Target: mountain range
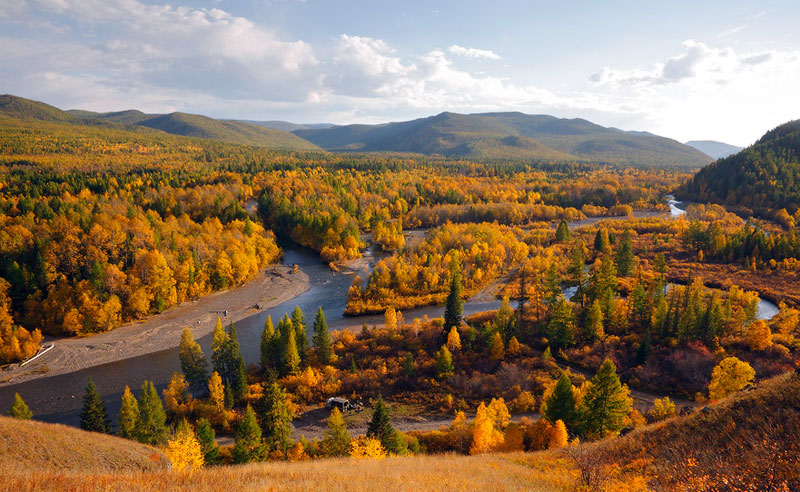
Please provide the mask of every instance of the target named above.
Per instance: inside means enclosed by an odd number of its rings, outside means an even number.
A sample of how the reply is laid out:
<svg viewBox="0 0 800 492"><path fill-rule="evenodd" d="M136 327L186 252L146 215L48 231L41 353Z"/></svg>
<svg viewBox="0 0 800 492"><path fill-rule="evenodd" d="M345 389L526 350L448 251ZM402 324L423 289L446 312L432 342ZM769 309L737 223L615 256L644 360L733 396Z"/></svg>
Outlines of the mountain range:
<svg viewBox="0 0 800 492"><path fill-rule="evenodd" d="M698 150L670 139L643 132L628 132L613 128L606 128L583 119L564 119L546 115L529 115L517 112L466 114L445 112L438 115L409 121L374 125L349 125L320 129L299 129L292 132L327 150L336 151L384 151L438 154L453 158L521 158L525 159L589 161L628 165L700 167L713 160Z"/></svg>
<svg viewBox="0 0 800 492"><path fill-rule="evenodd" d="M468 159L517 159L543 161L592 162L628 166L699 168L712 161L712 157L691 146L646 132L626 131L601 126L583 119L565 119L547 115L530 115L517 112L462 114L448 112L409 121L370 125L297 124L283 121L250 121L215 119L201 115L177 112L166 114L149 114L135 110L102 113L82 110L65 111L44 103L9 95L0 96L0 114L16 118L45 120L72 124L101 125L130 129L147 129L178 135L280 149L305 150L324 150L336 152L381 152L410 153Z"/></svg>
<svg viewBox="0 0 800 492"><path fill-rule="evenodd" d="M707 140L696 140L685 142L685 144L697 149L715 159L725 158L730 155L740 152L744 148L738 146L727 144L722 142Z"/></svg>

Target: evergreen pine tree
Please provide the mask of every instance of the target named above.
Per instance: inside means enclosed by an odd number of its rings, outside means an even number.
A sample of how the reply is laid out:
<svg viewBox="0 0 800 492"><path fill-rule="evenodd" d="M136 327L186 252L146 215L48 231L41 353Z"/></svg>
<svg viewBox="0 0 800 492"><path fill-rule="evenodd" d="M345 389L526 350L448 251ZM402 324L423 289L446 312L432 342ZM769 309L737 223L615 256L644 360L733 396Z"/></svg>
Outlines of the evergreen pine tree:
<svg viewBox="0 0 800 492"><path fill-rule="evenodd" d="M453 374L454 370L452 359L452 354L445 344L440 349L436 354L436 362L435 364L436 378L440 380L446 379Z"/></svg>
<svg viewBox="0 0 800 492"><path fill-rule="evenodd" d="M261 432L267 447L271 450L277 450L285 454L291 446L291 426L292 416L288 406L287 396L283 388L276 382L272 382L264 391L258 409Z"/></svg>
<svg viewBox="0 0 800 492"><path fill-rule="evenodd" d="M607 230L600 228L597 232L595 236L594 243L594 248L596 252L601 253L608 253L610 250L610 240Z"/></svg>
<svg viewBox="0 0 800 492"><path fill-rule="evenodd" d="M398 436L396 430L392 427L388 410L382 398L383 397L379 397L374 409L371 420L368 425L366 435L380 440L384 448L389 452L397 454L400 450L400 445Z"/></svg>
<svg viewBox="0 0 800 492"><path fill-rule="evenodd" d="M570 260L567 271L570 283L577 287L576 293L574 298L580 305L583 309L584 303L584 291L586 280L585 266L586 260L586 248L583 241L577 241L574 245L570 253Z"/></svg>
<svg viewBox="0 0 800 492"><path fill-rule="evenodd" d="M126 384L121 400L121 404L120 411L118 415L119 436L128 439L136 439L136 429L140 414L138 402Z"/></svg>
<svg viewBox="0 0 800 492"><path fill-rule="evenodd" d="M561 284L562 279L556 263L552 261L546 275L544 290L544 296L545 302L549 305L551 305L562 295Z"/></svg>
<svg viewBox="0 0 800 492"><path fill-rule="evenodd" d="M168 431L166 424L166 415L162 401L157 392L154 384L150 381L145 380L141 388L139 398L139 417L136 427L136 436L139 441L147 444L156 445L162 444L167 441Z"/></svg>
<svg viewBox="0 0 800 492"><path fill-rule="evenodd" d="M205 418L201 418L197 421L196 428L196 436L201 446L205 461L206 464L212 465L217 463L219 458L219 447L215 441L215 432L209 421Z"/></svg>
<svg viewBox="0 0 800 492"><path fill-rule="evenodd" d="M411 378L415 377L417 372L416 367L416 363L414 359L413 354L410 352L405 355L404 361L404 372L406 376Z"/></svg>
<svg viewBox="0 0 800 492"><path fill-rule="evenodd" d="M322 447L326 455L332 457L348 455L351 438L342 414L340 410L334 407L330 414L327 424L327 430L325 431L322 443Z"/></svg>
<svg viewBox="0 0 800 492"><path fill-rule="evenodd" d="M199 389L205 387L208 381L207 360L200 346L194 339L190 329L185 326L181 336L179 348L179 356L183 373L193 389Z"/></svg>
<svg viewBox="0 0 800 492"><path fill-rule="evenodd" d="M461 318L463 310L463 303L461 298L462 284L460 267L456 266L452 268L449 292L446 302L444 317L444 326L445 334L454 326L459 327L461 324Z"/></svg>
<svg viewBox="0 0 800 492"><path fill-rule="evenodd" d="M13 418L24 420L28 420L32 418L33 414L27 405L18 393L15 393L13 402L11 407L9 411L9 416Z"/></svg>
<svg viewBox="0 0 800 492"><path fill-rule="evenodd" d="M271 317L268 315L264 325L264 329L262 333L260 348L260 362L262 367L266 369L271 368L277 368L277 361L274 357L275 355L273 349L274 341L276 335Z"/></svg>
<svg viewBox="0 0 800 492"><path fill-rule="evenodd" d="M623 428L625 419L631 409L631 402L628 390L626 386L621 385L614 363L607 359L602 365L599 370L591 380L583 400L583 413L585 432L589 437L598 437L617 432Z"/></svg>
<svg viewBox="0 0 800 492"><path fill-rule="evenodd" d="M563 296L559 296L553 305L551 317L547 327L547 333L550 346L556 349L562 349L574 343L574 314L570 305Z"/></svg>
<svg viewBox="0 0 800 492"><path fill-rule="evenodd" d="M284 373L289 374L298 374L301 361L295 339L295 332L292 326L290 326L288 332L284 357Z"/></svg>
<svg viewBox="0 0 800 492"><path fill-rule="evenodd" d="M586 313L586 317L583 328L583 338L586 342L591 343L604 338L603 322L604 318L600 300L594 300Z"/></svg>
<svg viewBox="0 0 800 492"><path fill-rule="evenodd" d="M555 238L556 242L560 243L564 243L569 241L571 236L568 224L564 218L559 223L556 231Z"/></svg>
<svg viewBox="0 0 800 492"><path fill-rule="evenodd" d="M233 393L234 399L237 403L243 401L247 394L247 379L244 362L242 357L236 329L233 323L229 327L229 338L226 349L230 374L230 386Z"/></svg>
<svg viewBox="0 0 800 492"><path fill-rule="evenodd" d="M631 234L630 230L626 230L617 248L616 256L615 260L618 274L621 276L626 277L632 272L635 257L634 256L631 238Z"/></svg>
<svg viewBox="0 0 800 492"><path fill-rule="evenodd" d="M235 435L235 442L232 454L234 464L247 463L253 461L258 461L262 456L261 430L257 422L256 416L252 408L248 404L243 418L237 428Z"/></svg>
<svg viewBox="0 0 800 492"><path fill-rule="evenodd" d="M562 372L552 392L543 405L541 411L543 417L552 424L561 419L569 428L574 429L577 419L576 399L570 378L567 374Z"/></svg>
<svg viewBox="0 0 800 492"><path fill-rule="evenodd" d="M310 346L306 331L305 317L303 312L297 305L292 313L292 322L295 332L295 342L300 360L301 366L305 367L309 365L311 352L310 351Z"/></svg>
<svg viewBox="0 0 800 492"><path fill-rule="evenodd" d="M105 405L95 385L90 376L83 401L83 409L80 415L80 425L81 429L94 432L109 433L110 422Z"/></svg>
<svg viewBox="0 0 800 492"><path fill-rule="evenodd" d="M327 365L332 362L333 354L331 343L331 339L324 313L321 307L318 308L313 327L313 343L316 350L317 358L322 365Z"/></svg>

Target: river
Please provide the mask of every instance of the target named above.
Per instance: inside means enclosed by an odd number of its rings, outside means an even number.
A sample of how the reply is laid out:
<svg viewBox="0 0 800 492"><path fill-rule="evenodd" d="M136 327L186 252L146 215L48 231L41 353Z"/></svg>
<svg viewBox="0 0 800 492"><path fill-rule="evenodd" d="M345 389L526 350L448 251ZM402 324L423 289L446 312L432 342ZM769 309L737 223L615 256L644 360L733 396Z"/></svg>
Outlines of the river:
<svg viewBox="0 0 800 492"><path fill-rule="evenodd" d="M15 392L19 392L34 413L37 420L78 426L87 378L92 377L107 406L110 415L114 421L119 409L122 392L127 384L136 393L144 380L154 381L160 393L167 384L173 372L181 370L176 347L144 355L93 367L70 373L36 379L14 385L0 387L0 412L10 407ZM236 323L242 354L246 363L256 363L260 356L260 338L267 315L275 322L298 306L304 311L309 332L318 307L323 307L330 331L359 327L365 323L370 326L383 323L383 315L348 317L343 316L347 292L353 278L352 274L333 272L319 257L317 253L292 243L281 244L283 251L283 262L288 265L297 264L309 277L310 288L302 294L286 302L255 314ZM429 306L402 312L407 323L415 318L443 316L443 307ZM464 315L499 308L500 301L464 303ZM198 340L210 361L211 335ZM368 270L374 267L375 258L383 254L369 249L364 253L369 261Z"/></svg>
<svg viewBox="0 0 800 492"><path fill-rule="evenodd" d="M119 410L121 394L127 384L136 393L144 380L154 381L160 392L166 386L173 372L181 370L176 347L70 373L36 379L14 385L0 387L0 412L10 407L15 392L19 392L34 413L37 420L78 426L87 378L91 377L97 386L114 420ZM343 316L348 288L352 282L353 275L331 271L315 252L292 243L285 243L281 245L284 253L283 262L288 265L297 264L309 277L310 289L289 301L255 314L236 323L242 354L246 363L258 362L260 354L260 338L266 317L270 315L275 323L297 305L304 311L309 330L318 307L324 310L330 330L357 328L365 323L370 326L383 323L383 315L348 317ZM443 316L443 306L429 306L402 312L407 323L415 318ZM500 302L496 300L489 302L464 302L464 315L499 308ZM759 319L769 319L777 313L777 306L763 299L759 305ZM368 260L368 267L362 278L368 275L374 264L383 254L370 248L364 253ZM600 217L574 222L569 225L574 228L593 224L602 219L624 219L628 217ZM673 218L685 213L679 206L684 205L667 196ZM634 211L634 217L664 216L662 211ZM211 335L197 340L210 358Z"/></svg>

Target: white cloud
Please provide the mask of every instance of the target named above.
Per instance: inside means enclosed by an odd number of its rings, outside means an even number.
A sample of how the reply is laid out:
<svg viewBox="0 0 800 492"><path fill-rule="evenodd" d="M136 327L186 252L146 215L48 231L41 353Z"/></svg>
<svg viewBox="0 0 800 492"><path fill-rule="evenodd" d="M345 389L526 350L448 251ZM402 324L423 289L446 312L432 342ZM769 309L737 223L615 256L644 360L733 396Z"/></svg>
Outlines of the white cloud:
<svg viewBox="0 0 800 492"><path fill-rule="evenodd" d="M602 68L588 79L595 90L607 96L626 100L631 105L637 107L643 116L641 126L682 139L699 138L714 138L740 144L751 142L755 136L781 123L800 116L800 102L794 95L796 82L800 77L800 51L765 51L740 54L731 47L712 47L698 41L690 40L683 43L683 52L646 68Z"/></svg>
<svg viewBox="0 0 800 492"><path fill-rule="evenodd" d="M457 45L453 45L448 48L448 51L452 54L469 58L474 58L478 59L481 58L497 60L503 59L500 56L492 51L473 48L468 48Z"/></svg>

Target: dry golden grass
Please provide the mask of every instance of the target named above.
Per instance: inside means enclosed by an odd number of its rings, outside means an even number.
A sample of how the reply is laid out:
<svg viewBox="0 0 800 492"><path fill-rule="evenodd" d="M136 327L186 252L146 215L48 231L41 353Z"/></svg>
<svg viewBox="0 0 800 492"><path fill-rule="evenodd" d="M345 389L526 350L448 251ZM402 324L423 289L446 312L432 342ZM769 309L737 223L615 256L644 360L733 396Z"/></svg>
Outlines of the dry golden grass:
<svg viewBox="0 0 800 492"><path fill-rule="evenodd" d="M47 474L62 471L101 472L128 471L133 470L152 471L169 467L169 461L164 454L152 447L116 437L102 434L85 432L73 427L0 417L0 477L15 473ZM0 490L13 489L3 484L4 479L0 478Z"/></svg>
<svg viewBox="0 0 800 492"><path fill-rule="evenodd" d="M440 456L394 457L381 460L348 458L322 460L310 462L278 462L218 467L181 474L168 471L140 473L82 473L62 472L18 474L5 477L3 486L10 490L50 491L55 490L86 491L224 491L247 490L270 491L321 491L362 492L383 490L424 491L531 491L553 492L573 490L576 476L569 462L564 458L545 455L531 464L520 454L466 456L446 455Z"/></svg>

